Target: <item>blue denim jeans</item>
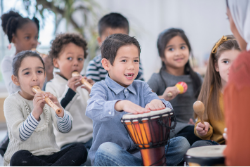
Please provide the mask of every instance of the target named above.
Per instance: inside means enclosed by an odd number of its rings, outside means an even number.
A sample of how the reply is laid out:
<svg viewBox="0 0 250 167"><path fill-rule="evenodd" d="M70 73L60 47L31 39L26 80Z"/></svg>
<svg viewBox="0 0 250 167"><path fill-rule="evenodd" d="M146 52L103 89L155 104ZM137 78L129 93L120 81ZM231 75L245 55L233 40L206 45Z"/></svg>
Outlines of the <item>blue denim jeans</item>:
<svg viewBox="0 0 250 167"><path fill-rule="evenodd" d="M191 147L193 148L194 147L206 146L213 145L218 145L220 144L216 142L211 140L198 140L200 141L195 141L197 142L193 143Z"/></svg>
<svg viewBox="0 0 250 167"><path fill-rule="evenodd" d="M94 166L140 166L142 165L142 161L141 156L137 157L131 154L127 151L122 148L118 145L114 143L108 142L101 144L96 153L95 156ZM165 148L167 165L170 166L175 166L179 164L182 161L185 154L190 147L190 145L186 138L179 136L181 137L177 137L170 139L169 147L166 144Z"/></svg>

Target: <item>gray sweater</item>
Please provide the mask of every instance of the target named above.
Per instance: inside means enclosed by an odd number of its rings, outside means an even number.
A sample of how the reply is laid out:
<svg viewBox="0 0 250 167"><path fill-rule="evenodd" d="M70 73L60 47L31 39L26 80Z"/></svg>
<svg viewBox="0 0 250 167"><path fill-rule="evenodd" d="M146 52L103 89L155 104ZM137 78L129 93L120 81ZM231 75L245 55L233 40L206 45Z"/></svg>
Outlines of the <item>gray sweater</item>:
<svg viewBox="0 0 250 167"><path fill-rule="evenodd" d="M161 73L162 77L161 79L160 73L154 73L149 80L148 83L151 88L156 94L160 96L163 95L164 91L165 91L166 87L171 87L175 86L175 84L182 81L188 84L188 88L186 92L187 93L177 95L175 98L170 101L169 101L173 107L176 117L177 124L175 129L174 132L171 132L170 137L174 137L174 135L181 131L181 130L186 127L191 125L189 124L188 123L190 118L193 118L193 103L197 100L194 95L193 87L193 83L191 78L190 75L175 76L168 73L164 70L161 70ZM198 74L200 78L202 77ZM163 82L164 79L165 85Z"/></svg>

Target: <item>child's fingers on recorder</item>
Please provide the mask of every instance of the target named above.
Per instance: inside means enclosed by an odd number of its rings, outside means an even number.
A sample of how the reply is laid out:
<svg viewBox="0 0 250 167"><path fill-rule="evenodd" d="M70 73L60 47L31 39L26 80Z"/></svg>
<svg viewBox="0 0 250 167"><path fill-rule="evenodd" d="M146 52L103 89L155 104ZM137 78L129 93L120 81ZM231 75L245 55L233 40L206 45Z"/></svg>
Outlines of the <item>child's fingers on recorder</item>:
<svg viewBox="0 0 250 167"><path fill-rule="evenodd" d="M94 85L95 82L91 79L90 79L85 76L84 75L84 79L88 81L91 85Z"/></svg>
<svg viewBox="0 0 250 167"><path fill-rule="evenodd" d="M75 76L71 78L68 80L68 83L73 83L71 84L75 83L74 84L81 81L82 76Z"/></svg>
<svg viewBox="0 0 250 167"><path fill-rule="evenodd" d="M88 87L84 85L82 85L81 88L86 89L90 94L91 90L89 87Z"/></svg>

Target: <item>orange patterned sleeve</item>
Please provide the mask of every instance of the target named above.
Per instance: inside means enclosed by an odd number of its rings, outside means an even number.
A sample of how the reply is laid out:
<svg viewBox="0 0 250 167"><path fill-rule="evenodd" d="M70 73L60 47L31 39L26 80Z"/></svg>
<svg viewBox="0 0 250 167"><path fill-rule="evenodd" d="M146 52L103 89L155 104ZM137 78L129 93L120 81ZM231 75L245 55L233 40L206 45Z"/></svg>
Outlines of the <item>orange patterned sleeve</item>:
<svg viewBox="0 0 250 167"><path fill-rule="evenodd" d="M225 115L227 131L227 140L226 142L227 146L224 153L226 160L226 165L233 166L242 166L240 165L249 166L250 164L250 158L249 160L250 152L250 131L249 127L250 123L250 51L244 52L240 54L231 67L229 75L229 79L228 84L224 92L224 99Z"/></svg>

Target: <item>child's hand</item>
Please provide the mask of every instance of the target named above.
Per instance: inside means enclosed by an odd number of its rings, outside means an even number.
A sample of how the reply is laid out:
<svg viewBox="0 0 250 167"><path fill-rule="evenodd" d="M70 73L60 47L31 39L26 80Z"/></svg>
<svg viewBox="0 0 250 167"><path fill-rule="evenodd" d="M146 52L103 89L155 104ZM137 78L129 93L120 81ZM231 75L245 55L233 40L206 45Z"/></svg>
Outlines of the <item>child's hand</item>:
<svg viewBox="0 0 250 167"><path fill-rule="evenodd" d="M200 122L199 122L196 127L196 130L200 137L201 136L205 136L209 130L210 126L211 125L207 122L203 122L205 123L203 124Z"/></svg>
<svg viewBox="0 0 250 167"><path fill-rule="evenodd" d="M40 119L40 115L42 114L44 106L46 102L45 101L45 97L43 93L36 93L33 100L33 104L34 108L32 112L32 114L35 118L35 119L39 121Z"/></svg>
<svg viewBox="0 0 250 167"><path fill-rule="evenodd" d="M69 88L70 88L74 91L76 92L77 87L81 86L82 85L81 80L82 76L76 76L74 77L73 77L69 79L67 84Z"/></svg>
<svg viewBox="0 0 250 167"><path fill-rule="evenodd" d="M150 110L153 111L160 110L166 108L162 101L158 99L155 99L151 101L151 102L147 104L145 108Z"/></svg>
<svg viewBox="0 0 250 167"><path fill-rule="evenodd" d="M120 100L122 101L118 101L115 105L115 110L120 111L124 111L129 113L138 114L146 113L150 112L150 110L145 108L142 108L142 107L138 105L133 103L133 102L126 100Z"/></svg>
<svg viewBox="0 0 250 167"><path fill-rule="evenodd" d="M85 75L84 78L86 80L93 86L95 82L91 79L88 79ZM92 89L90 89L84 85L83 85L80 87L86 89L90 94L91 90Z"/></svg>
<svg viewBox="0 0 250 167"><path fill-rule="evenodd" d="M188 124L195 125L195 124L192 118L190 118Z"/></svg>
<svg viewBox="0 0 250 167"><path fill-rule="evenodd" d="M49 98L52 102L60 108L62 112L60 112L59 114L55 113L59 116L57 117L63 117L64 115L64 110L60 104L57 98L52 94L48 92L44 92L44 96Z"/></svg>
<svg viewBox="0 0 250 167"><path fill-rule="evenodd" d="M169 101L173 99L180 93L179 89L175 86L171 87L167 87L162 96L163 96L163 98L167 101ZM171 93L171 96L168 95Z"/></svg>

